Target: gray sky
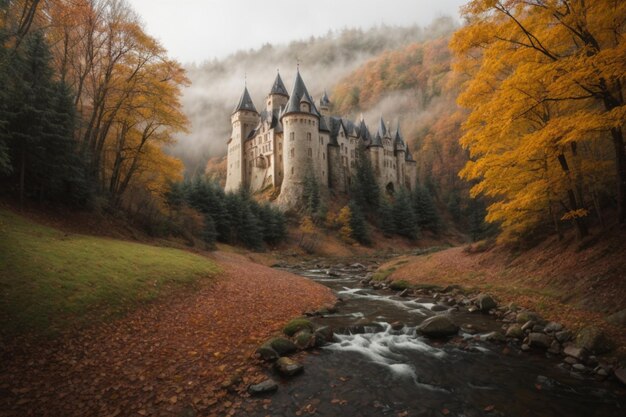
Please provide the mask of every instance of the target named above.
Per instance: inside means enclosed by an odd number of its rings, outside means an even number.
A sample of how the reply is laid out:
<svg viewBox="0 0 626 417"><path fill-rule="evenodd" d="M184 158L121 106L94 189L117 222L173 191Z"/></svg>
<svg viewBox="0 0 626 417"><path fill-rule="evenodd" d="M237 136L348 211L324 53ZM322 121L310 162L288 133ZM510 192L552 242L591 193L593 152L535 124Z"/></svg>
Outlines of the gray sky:
<svg viewBox="0 0 626 417"><path fill-rule="evenodd" d="M201 62L215 57L219 58L241 49L256 48L265 43L282 43L324 34L329 31L350 27L365 28L381 24L406 26L415 23L425 26L435 18L443 15L458 16L459 7L468 0L246 0L127 0L142 18L150 35L159 39L173 57L183 62Z"/></svg>

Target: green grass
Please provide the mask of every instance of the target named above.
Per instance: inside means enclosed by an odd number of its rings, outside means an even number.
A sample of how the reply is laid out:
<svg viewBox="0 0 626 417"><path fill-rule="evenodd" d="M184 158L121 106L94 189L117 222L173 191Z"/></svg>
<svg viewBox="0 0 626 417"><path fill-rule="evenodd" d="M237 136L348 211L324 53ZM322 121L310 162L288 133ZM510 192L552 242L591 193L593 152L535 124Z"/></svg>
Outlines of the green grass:
<svg viewBox="0 0 626 417"><path fill-rule="evenodd" d="M66 234L55 229L39 225L6 210L0 210L0 334L8 336L31 332L47 335L53 335L70 327L80 327L95 320L107 320L121 315L141 303L150 301L173 290L190 285L219 272L219 268L207 258L177 249L157 247L129 242L82 235Z"/></svg>

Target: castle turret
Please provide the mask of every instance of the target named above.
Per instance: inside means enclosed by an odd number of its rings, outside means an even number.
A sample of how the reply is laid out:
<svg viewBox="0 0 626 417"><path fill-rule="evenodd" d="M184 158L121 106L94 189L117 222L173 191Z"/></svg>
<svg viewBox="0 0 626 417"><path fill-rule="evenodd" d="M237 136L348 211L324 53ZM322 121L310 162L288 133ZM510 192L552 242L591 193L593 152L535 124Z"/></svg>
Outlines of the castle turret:
<svg viewBox="0 0 626 417"><path fill-rule="evenodd" d="M246 175L245 152L244 144L249 134L259 122L260 117L245 86L241 97L231 116L232 131L231 136L228 142L228 153L227 157L228 163L225 190L230 191L236 190L242 186L248 186L245 182Z"/></svg>
<svg viewBox="0 0 626 417"><path fill-rule="evenodd" d="M278 203L285 208L298 207L302 202L304 178L308 175L315 175L320 183L327 184L327 168L323 168L321 161L326 162L325 150L322 149L319 127L320 121L320 115L316 108L298 71L292 92L285 109L281 116L283 131L284 150L283 155L284 176Z"/></svg>
<svg viewBox="0 0 626 417"><path fill-rule="evenodd" d="M327 117L330 116L330 106L331 104L328 96L326 90L324 90L324 92L320 100L320 112L323 117Z"/></svg>
<svg viewBox="0 0 626 417"><path fill-rule="evenodd" d="M276 112L282 107L286 106L289 96L285 86L281 78L278 72L269 94L268 94L266 101L266 107L269 112Z"/></svg>

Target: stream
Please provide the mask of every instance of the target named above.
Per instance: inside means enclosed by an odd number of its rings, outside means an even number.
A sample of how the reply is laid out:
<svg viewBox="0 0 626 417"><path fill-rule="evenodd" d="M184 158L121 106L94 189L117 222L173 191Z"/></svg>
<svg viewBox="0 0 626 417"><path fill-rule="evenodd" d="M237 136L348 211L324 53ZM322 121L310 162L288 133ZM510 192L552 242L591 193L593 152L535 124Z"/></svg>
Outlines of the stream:
<svg viewBox="0 0 626 417"><path fill-rule="evenodd" d="M560 357L547 357L545 352L523 353L516 345L488 343L481 336L501 328L501 323L487 314L450 311L452 320L459 326L471 325L479 333L472 335L460 330L459 336L442 340L431 340L416 334L416 326L426 318L441 313L434 298L401 298L394 292L361 287L360 282L365 276L366 270L348 267L334 268L335 276L328 276L327 270L299 267L288 270L330 287L342 300L336 313L313 318L316 325L330 325L335 331L334 341L321 349L299 355L295 358L305 366L304 373L291 379L279 379L279 390L250 416L284 417L297 415L336 416L498 416L626 416L626 391L614 382L601 382L571 371L563 366ZM400 330L392 330L393 322L405 324Z"/></svg>

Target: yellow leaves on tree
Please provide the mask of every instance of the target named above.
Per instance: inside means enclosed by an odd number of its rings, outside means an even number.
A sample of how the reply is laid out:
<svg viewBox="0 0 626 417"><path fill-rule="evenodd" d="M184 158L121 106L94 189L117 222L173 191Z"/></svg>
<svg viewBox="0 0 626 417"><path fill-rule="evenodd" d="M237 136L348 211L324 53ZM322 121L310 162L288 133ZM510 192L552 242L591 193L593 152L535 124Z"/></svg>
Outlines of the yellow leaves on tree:
<svg viewBox="0 0 626 417"><path fill-rule="evenodd" d="M346 242L351 244L354 243L354 239L352 237L353 231L350 225L352 216L352 214L349 206L344 206L340 211L336 219L336 222L339 226L339 233L341 238Z"/></svg>
<svg viewBox="0 0 626 417"><path fill-rule="evenodd" d="M492 197L486 220L501 223L504 239L513 238L535 230L544 223L551 221L560 234L559 220L573 221L581 238L587 233L585 218L591 206L601 218L601 196L618 199L620 221L624 221L626 190L626 159L622 132L626 111L623 100L625 45L622 35L626 18L626 3L603 0L585 2L574 0L490 1L474 0L464 7L464 15L470 23L455 34L450 44L456 55L455 69L462 91L457 102L472 111L463 126L462 145L469 150L471 159L459 175L476 183L471 192ZM609 188L617 176L617 193L610 193Z"/></svg>

